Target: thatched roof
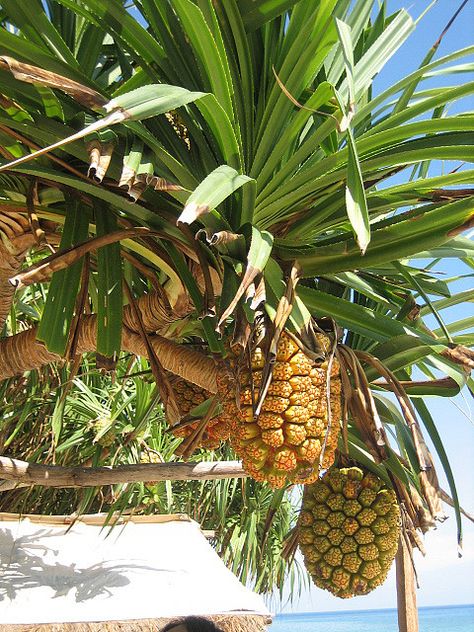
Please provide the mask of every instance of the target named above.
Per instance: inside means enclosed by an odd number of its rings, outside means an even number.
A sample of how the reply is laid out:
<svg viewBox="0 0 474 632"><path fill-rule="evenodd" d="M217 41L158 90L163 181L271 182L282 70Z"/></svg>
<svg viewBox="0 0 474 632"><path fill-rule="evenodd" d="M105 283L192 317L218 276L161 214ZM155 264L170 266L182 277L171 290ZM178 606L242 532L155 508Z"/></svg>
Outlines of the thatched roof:
<svg viewBox="0 0 474 632"><path fill-rule="evenodd" d="M184 515L129 517L121 518L113 529L104 526L104 515L86 516L76 521L64 516L20 516L0 513L0 632L141 632L157 632L172 619L193 614L211 618L226 632L262 632L271 618L261 598L243 586L225 566L207 541L197 524Z"/></svg>
<svg viewBox="0 0 474 632"><path fill-rule="evenodd" d="M155 619L140 619L125 621L114 621L83 623L37 624L0 625L0 632L158 632L173 619L159 618ZM225 632L266 632L272 618L258 615L241 615L237 616L214 615L207 617Z"/></svg>

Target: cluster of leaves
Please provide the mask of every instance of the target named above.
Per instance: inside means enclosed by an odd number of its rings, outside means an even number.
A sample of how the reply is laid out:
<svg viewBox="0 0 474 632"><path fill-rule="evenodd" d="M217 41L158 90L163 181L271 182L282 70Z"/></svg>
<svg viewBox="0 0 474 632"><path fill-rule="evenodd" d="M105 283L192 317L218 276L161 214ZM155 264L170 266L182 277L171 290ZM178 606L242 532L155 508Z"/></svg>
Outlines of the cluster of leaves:
<svg viewBox="0 0 474 632"><path fill-rule="evenodd" d="M15 166L16 173L82 193L94 209L89 219L98 235L115 230L117 216L160 232L152 247L128 241L126 247L185 285L202 320L202 334L212 351L223 351L208 314L216 309L220 322L235 303L236 292L247 293L255 276L265 270L266 303L275 309L282 292L273 279L275 268L296 260L307 285L300 297L314 315L343 313L338 324L366 336L364 311L353 305L352 295L374 300L377 308L403 315L413 288L423 292L434 286L402 260L412 255L451 257L469 255L471 247L462 237L450 238L472 215L472 191L450 189L472 181L472 171L464 169L427 179L427 166L432 160L472 160L472 116L448 114L449 105L473 93L473 82L424 90L421 82L433 76L448 77L471 70L471 63L461 63L474 52L470 47L434 61L428 56L421 67L374 98L371 81L416 27L405 9L388 16L384 1L374 17L374 1L324 0L265 3L225 2L215 6L209 1L136 2L132 10L121 2L51 2L24 10L13 0L2 3L6 21L19 31L0 31L0 52L42 67L45 77L6 58L1 84L8 99L0 116L2 132L17 140L15 151L30 162L31 138L44 145L56 141L63 164L44 159ZM107 356L120 349L120 268L116 243L100 252L97 304L109 326L99 341L99 351ZM39 210L39 215L71 226L62 246L67 247L87 237L87 213L81 212L82 222L77 221L73 203ZM54 349L67 346L67 334L52 326L55 315L65 308L70 315L75 306L53 290L50 300L56 310L47 309L41 337ZM89 165L88 146L94 140L104 153L109 145L115 146L106 179L100 187L84 178ZM184 265L190 251L203 269L214 268L221 277L224 291L218 299L207 274L204 296ZM142 182L141 203L133 205L115 189L117 180L129 191ZM177 107L187 138L179 138L165 113ZM391 174L413 165L419 167L407 183L389 183ZM157 191L144 185L154 175L181 190ZM384 340L403 332L403 322L389 331L370 331L370 339ZM341 285L342 297L322 287L321 280ZM208 243L192 239L202 226ZM76 137L80 121L89 123ZM250 272L241 283L241 269ZM105 108L105 118L96 114Z"/></svg>

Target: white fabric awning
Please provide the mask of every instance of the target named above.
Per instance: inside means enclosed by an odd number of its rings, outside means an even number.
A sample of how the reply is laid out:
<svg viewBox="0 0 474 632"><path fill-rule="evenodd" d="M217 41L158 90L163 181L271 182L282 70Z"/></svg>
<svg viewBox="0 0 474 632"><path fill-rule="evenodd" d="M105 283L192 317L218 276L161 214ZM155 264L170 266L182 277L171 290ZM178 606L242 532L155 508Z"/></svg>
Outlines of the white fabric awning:
<svg viewBox="0 0 474 632"><path fill-rule="evenodd" d="M262 599L242 585L226 567L207 541L197 524L185 516L135 518L112 529L89 523L94 520L77 521L73 526L48 520L35 521L32 517L12 520L10 516L0 514L0 624L16 624L109 621L173 617L186 615L243 614L270 615Z"/></svg>

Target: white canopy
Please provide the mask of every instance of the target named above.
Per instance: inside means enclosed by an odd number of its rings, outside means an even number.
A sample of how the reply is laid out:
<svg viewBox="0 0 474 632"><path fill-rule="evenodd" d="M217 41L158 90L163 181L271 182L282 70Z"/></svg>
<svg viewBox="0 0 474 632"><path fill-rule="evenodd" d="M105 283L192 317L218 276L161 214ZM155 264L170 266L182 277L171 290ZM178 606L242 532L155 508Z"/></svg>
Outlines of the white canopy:
<svg viewBox="0 0 474 632"><path fill-rule="evenodd" d="M231 615L248 614L268 616L268 612L261 598L243 586L216 554L195 522L185 516L137 517L112 528L102 527L103 519L83 519L71 525L57 519L42 517L41 521L32 516L12 519L12 515L0 514L0 624L27 624L110 621L174 617L188 615Z"/></svg>

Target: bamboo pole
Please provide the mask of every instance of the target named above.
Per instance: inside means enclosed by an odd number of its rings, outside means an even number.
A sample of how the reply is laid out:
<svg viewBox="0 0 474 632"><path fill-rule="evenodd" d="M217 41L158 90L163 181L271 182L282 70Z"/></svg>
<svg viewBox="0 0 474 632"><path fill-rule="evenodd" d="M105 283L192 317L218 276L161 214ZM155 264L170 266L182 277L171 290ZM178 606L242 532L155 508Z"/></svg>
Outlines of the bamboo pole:
<svg viewBox="0 0 474 632"><path fill-rule="evenodd" d="M239 461L209 462L181 462L127 465L122 465L115 467L70 467L42 465L0 456L0 479L15 481L21 485L39 485L47 487L74 488L90 487L135 482L173 480L211 480L229 478L243 478L247 476Z"/></svg>
<svg viewBox="0 0 474 632"><path fill-rule="evenodd" d="M397 595L398 617L399 632L419 632L418 619L418 615L416 599L416 593L415 576L412 559L403 532L400 537L398 550L396 556L396 577Z"/></svg>

